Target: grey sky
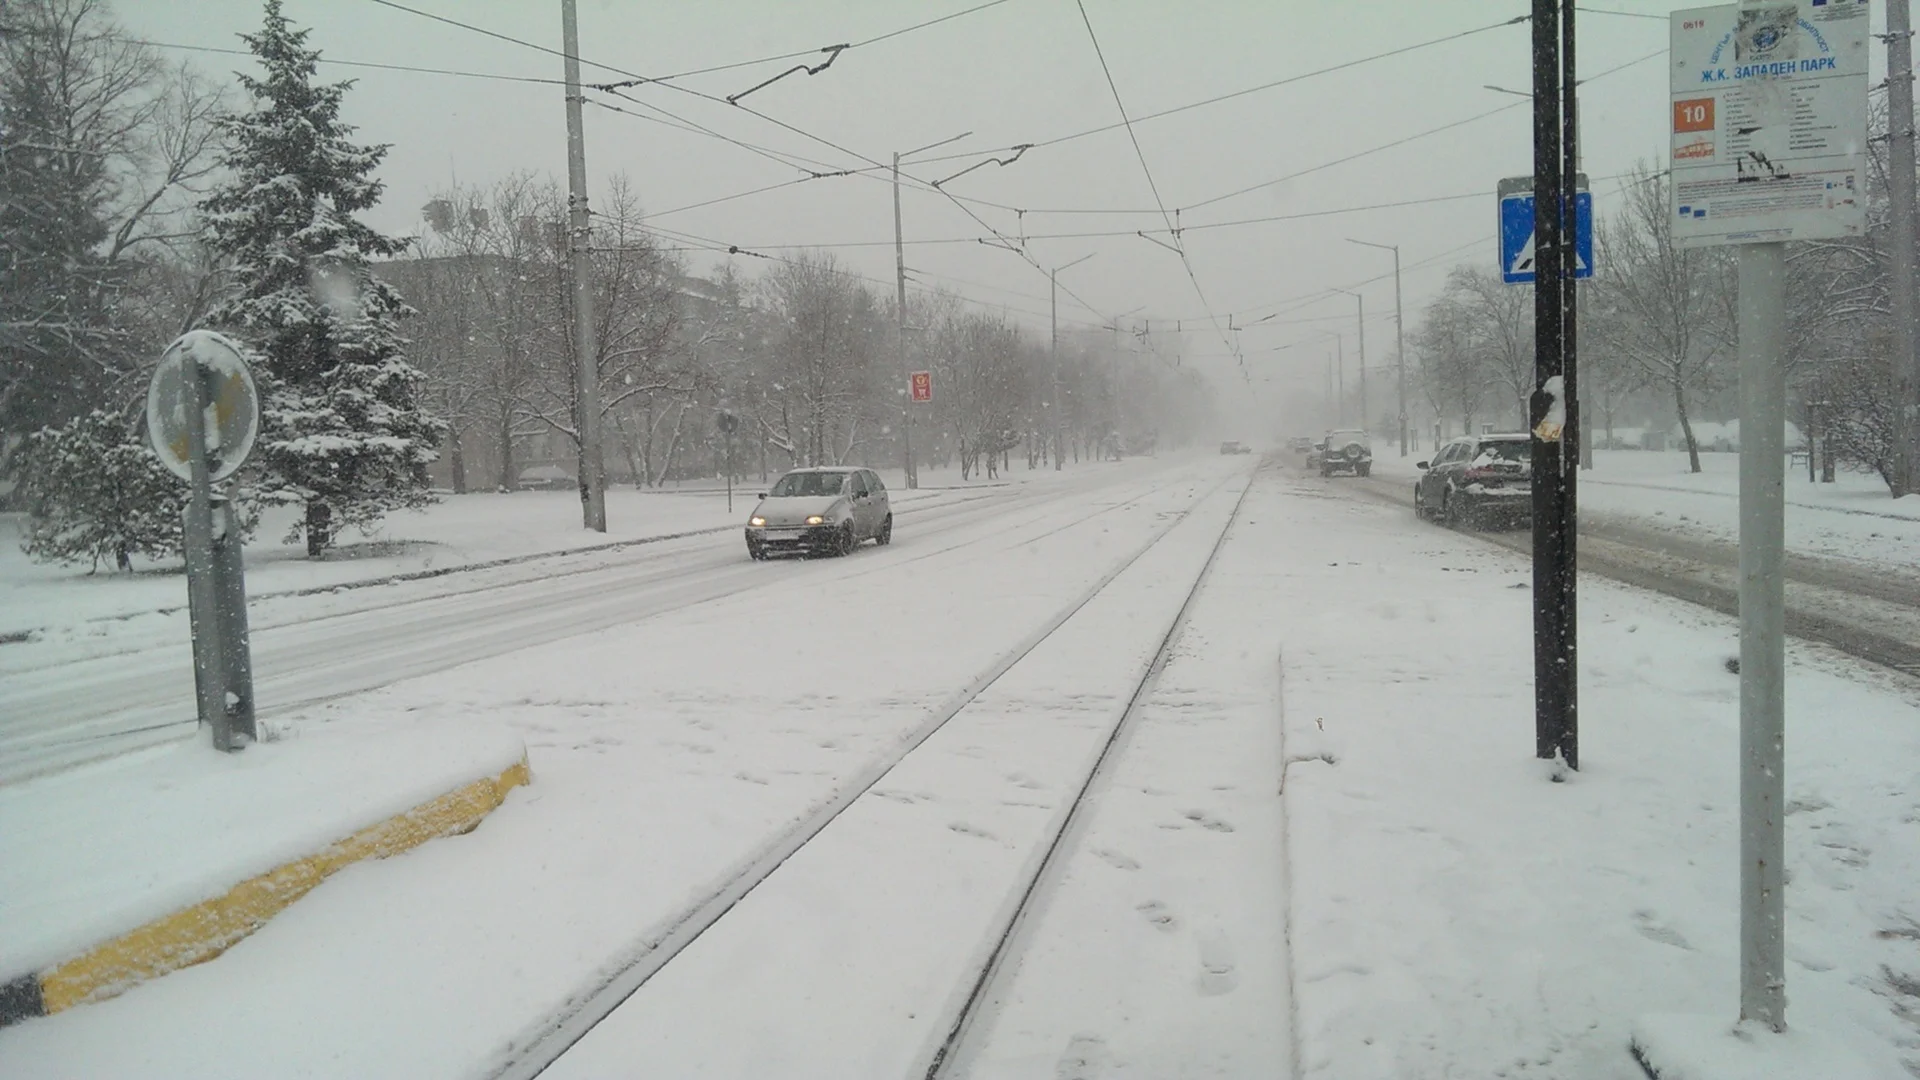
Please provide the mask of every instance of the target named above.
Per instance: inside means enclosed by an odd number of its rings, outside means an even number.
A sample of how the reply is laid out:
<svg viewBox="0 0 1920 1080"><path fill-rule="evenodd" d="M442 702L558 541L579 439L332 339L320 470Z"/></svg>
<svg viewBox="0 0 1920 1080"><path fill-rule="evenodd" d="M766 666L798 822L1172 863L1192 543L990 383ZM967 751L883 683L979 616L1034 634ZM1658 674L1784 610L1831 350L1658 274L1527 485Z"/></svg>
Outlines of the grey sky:
<svg viewBox="0 0 1920 1080"><path fill-rule="evenodd" d="M1348 236L1399 244L1408 267L1458 249L1405 275L1409 324L1456 259L1492 260L1494 181L1530 171L1527 103L1482 89L1483 83L1527 88L1529 31L1524 22L1135 126L1167 212L1510 104L1516 107L1448 132L1183 213L1186 249L1212 312L1239 324L1390 270L1388 254L1345 243ZM874 160L971 130L974 136L935 154L1040 142L1118 121L1119 114L1074 0L1014 0L844 54L820 76L792 75L742 103ZM1501 21L1527 11L1525 0L1173 3L1156 0L1088 0L1086 8L1129 114L1136 116ZM974 207L1001 234L1113 231L1121 236L1029 240L1028 250L1045 265L1098 254L1060 279L1101 314L1098 318L1061 294L1061 318L1091 322L1140 307L1156 333L1181 321L1188 334L1160 339L1230 390L1240 382L1177 255L1130 232L1165 226L1126 131L1117 130L1033 150L1011 167L988 166L952 183L951 192L1031 209L1027 214ZM373 220L390 231L416 229L420 204L450 180L479 185L520 168L564 176L563 102L560 87L330 66L327 76L359 79L346 111L364 139L394 144L383 171L389 198ZM642 74L664 74L872 37L970 6L970 1L833 0L829 2L579 0L583 59ZM888 185L859 176L813 180L748 198L662 216L654 224L745 247L873 242L835 250L854 270L890 281L892 222ZM1663 158L1667 72L1665 20L1593 12L1580 18L1579 60L1583 78L1638 59L1583 91L1585 171L1611 177L1641 158ZM590 106L586 114L590 175L626 172L653 213L798 177L800 172L714 138ZM286 11L329 58L559 78L561 59L363 0L287 0ZM904 196L908 267L979 302L1010 305L1026 324L1045 328L1047 279L1013 254L971 241L988 233L938 193L911 190ZM1240 334L1266 412L1283 388L1319 389L1329 339L1271 351L1329 330L1346 331L1352 363L1352 300L1334 294ZM230 47L260 20L255 0L119 0L118 13L132 31L165 43ZM848 169L869 164L723 104L654 85L625 93L729 136ZM557 50L560 40L559 0L405 0L410 5ZM1377 363L1391 348L1392 281L1367 284L1369 357ZM1472 193L1484 197L1212 230L1201 224ZM747 89L795 60L687 78L681 85L719 97ZM1597 7L1659 16L1686 3L1611 0ZM245 58L181 53L211 72L234 70ZM978 158L910 167L922 179L940 179ZM644 107L596 92L590 99L644 114ZM1041 213L1059 209L1120 209L1128 214ZM588 64L589 82L622 77Z"/></svg>

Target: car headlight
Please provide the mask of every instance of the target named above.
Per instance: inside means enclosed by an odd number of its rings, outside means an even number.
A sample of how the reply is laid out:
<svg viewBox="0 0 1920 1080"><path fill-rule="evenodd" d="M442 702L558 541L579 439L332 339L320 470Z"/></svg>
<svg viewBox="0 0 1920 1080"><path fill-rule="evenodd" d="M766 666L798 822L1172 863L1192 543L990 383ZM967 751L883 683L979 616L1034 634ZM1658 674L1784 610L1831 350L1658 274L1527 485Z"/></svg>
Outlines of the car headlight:
<svg viewBox="0 0 1920 1080"><path fill-rule="evenodd" d="M824 517L820 515L813 515L806 518L806 525L820 525L825 523Z"/></svg>
<svg viewBox="0 0 1920 1080"><path fill-rule="evenodd" d="M766 525L766 519L761 516L750 517L749 524L757 527Z"/></svg>

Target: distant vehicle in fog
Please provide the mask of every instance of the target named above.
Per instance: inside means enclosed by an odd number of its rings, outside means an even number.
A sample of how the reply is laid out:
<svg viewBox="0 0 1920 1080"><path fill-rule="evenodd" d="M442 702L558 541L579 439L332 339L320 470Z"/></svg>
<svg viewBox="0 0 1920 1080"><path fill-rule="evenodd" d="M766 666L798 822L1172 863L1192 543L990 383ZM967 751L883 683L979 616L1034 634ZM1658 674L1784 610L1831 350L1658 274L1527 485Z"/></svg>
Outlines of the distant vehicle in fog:
<svg viewBox="0 0 1920 1080"><path fill-rule="evenodd" d="M1462 436L1442 446L1432 461L1416 463L1423 472L1414 487L1415 514L1449 524L1462 524L1474 527L1503 526L1514 527L1531 521L1531 446L1528 432Z"/></svg>
<svg viewBox="0 0 1920 1080"><path fill-rule="evenodd" d="M888 494L878 475L868 469L849 467L798 468L783 475L760 499L750 517L744 534L751 559L762 560L773 554L849 554L866 538L884 546L890 543L893 523Z"/></svg>
<svg viewBox="0 0 1920 1080"><path fill-rule="evenodd" d="M1358 429L1343 429L1330 432L1319 450L1317 464L1322 476L1331 476L1340 471L1364 478L1370 475L1372 456L1368 432Z"/></svg>
<svg viewBox="0 0 1920 1080"><path fill-rule="evenodd" d="M1315 449L1315 440L1310 437L1303 436L1290 439L1288 444L1291 451L1302 454L1309 454Z"/></svg>
<svg viewBox="0 0 1920 1080"><path fill-rule="evenodd" d="M1223 441L1220 445L1220 454L1225 455L1233 455L1251 453L1251 448L1238 441Z"/></svg>

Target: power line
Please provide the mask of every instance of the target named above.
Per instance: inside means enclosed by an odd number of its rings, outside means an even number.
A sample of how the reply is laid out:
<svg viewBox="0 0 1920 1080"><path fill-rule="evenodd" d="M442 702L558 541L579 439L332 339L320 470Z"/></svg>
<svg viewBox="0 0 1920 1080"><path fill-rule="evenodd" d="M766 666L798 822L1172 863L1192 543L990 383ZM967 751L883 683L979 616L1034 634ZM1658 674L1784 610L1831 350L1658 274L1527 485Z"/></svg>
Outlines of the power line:
<svg viewBox="0 0 1920 1080"><path fill-rule="evenodd" d="M339 66L463 77L509 82L549 85L564 85L564 80L558 79L386 63L336 59L323 56L318 58L319 63ZM136 38L112 38L115 42L184 51L247 57L255 56L250 50L193 45Z"/></svg>
<svg viewBox="0 0 1920 1080"><path fill-rule="evenodd" d="M1527 22L1529 16L1522 15L1491 24L1344 62L1163 110L1134 117L1131 122L1142 123L1302 81L1331 73L1455 41L1495 29ZM1109 124L1033 143L1036 148L1051 146L1121 128L1124 124Z"/></svg>
<svg viewBox="0 0 1920 1080"><path fill-rule="evenodd" d="M1229 352L1237 352L1236 346L1218 326L1211 305L1199 281L1185 249L1180 232L1168 212L1116 84L1082 0L1075 0L1104 76L1153 197L1184 269L1208 317L1208 323L1218 331ZM1242 359L1239 363L1244 380L1248 377Z"/></svg>
<svg viewBox="0 0 1920 1080"><path fill-rule="evenodd" d="M1521 100L1438 126L1281 176L1187 205L1182 210L1193 210L1356 160L1482 120L1525 106L1531 106L1529 101ZM1580 81L1584 83L1609 76L1625 69L1665 55L1668 49L1662 48L1597 73Z"/></svg>

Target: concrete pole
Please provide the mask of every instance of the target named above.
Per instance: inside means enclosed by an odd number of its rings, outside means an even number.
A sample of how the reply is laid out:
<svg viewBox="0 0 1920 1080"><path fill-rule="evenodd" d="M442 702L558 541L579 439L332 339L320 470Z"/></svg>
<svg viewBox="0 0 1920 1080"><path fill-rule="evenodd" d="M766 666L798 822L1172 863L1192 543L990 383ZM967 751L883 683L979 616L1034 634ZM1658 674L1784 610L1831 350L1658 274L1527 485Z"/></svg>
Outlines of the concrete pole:
<svg viewBox="0 0 1920 1080"><path fill-rule="evenodd" d="M905 346L906 334L906 296L900 184L900 153L894 153L892 162L893 204L896 232L896 297L897 305L896 342L902 368L902 429L904 482L909 489L918 488L911 439L912 406L911 383L911 366Z"/></svg>
<svg viewBox="0 0 1920 1080"><path fill-rule="evenodd" d="M1738 337L1741 452L1739 456L1739 532L1741 885L1741 1018L1785 1031L1784 864L1784 593L1783 588L1785 367L1784 363L1785 245L1777 242L1742 245L1738 255Z"/></svg>
<svg viewBox="0 0 1920 1080"><path fill-rule="evenodd" d="M1053 462L1056 472L1062 468L1061 456L1060 417L1061 412L1058 349L1057 310L1057 269L1049 272L1050 288L1050 361L1052 387L1051 391L1050 416Z"/></svg>
<svg viewBox="0 0 1920 1080"><path fill-rule="evenodd" d="M1337 411L1338 421L1343 427L1345 423L1344 352L1344 338L1336 338L1336 371L1337 381L1336 386L1338 394L1337 403Z"/></svg>
<svg viewBox="0 0 1920 1080"><path fill-rule="evenodd" d="M578 480L585 528L602 533L606 532L605 483L600 431L596 330L591 287L590 221L585 164L577 20L574 0L561 0L566 101L569 195L569 243L572 304L575 324L576 416L579 449Z"/></svg>
<svg viewBox="0 0 1920 1080"><path fill-rule="evenodd" d="M1889 123L1890 277L1893 330L1892 380L1894 400L1892 494L1897 497L1920 488L1920 353L1916 349L1916 245L1917 241L1914 109L1914 81L1909 0L1887 0L1887 46Z"/></svg>
<svg viewBox="0 0 1920 1080"><path fill-rule="evenodd" d="M1409 453L1409 437L1406 389L1406 376L1400 252L1398 245L1392 245L1395 271L1395 308L1396 330L1397 386L1397 414L1400 457L1407 457Z"/></svg>
<svg viewBox="0 0 1920 1080"><path fill-rule="evenodd" d="M1356 292L1357 316L1356 320L1358 343L1358 376L1360 395L1360 427L1362 431L1370 431L1370 418L1367 389L1367 372L1364 333L1364 301L1362 295Z"/></svg>

